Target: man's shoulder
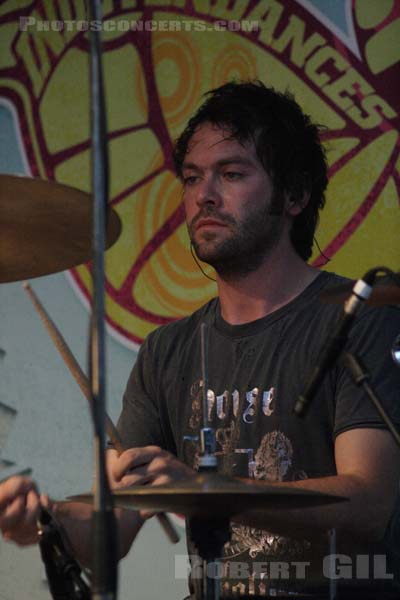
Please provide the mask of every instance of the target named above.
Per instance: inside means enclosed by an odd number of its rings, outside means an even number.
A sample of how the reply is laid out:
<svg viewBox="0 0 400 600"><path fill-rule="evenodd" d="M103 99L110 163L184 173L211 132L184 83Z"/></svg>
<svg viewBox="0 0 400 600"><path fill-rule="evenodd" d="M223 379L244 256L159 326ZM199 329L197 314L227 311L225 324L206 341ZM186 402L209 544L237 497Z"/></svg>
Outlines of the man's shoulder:
<svg viewBox="0 0 400 600"><path fill-rule="evenodd" d="M385 337L385 330L389 338L391 331L398 331L400 327L400 305L392 304L388 302L376 302L364 302L359 307L355 316L354 324L351 326L350 337L357 337L362 331L364 336L376 341ZM320 292L336 287L339 290L347 289L346 293L341 295L340 300L334 301L332 296L331 301L318 302L321 312L315 311L317 319L323 314L329 327L336 322L343 316L345 302L351 293L355 280L331 273L325 272L321 282L322 284Z"/></svg>
<svg viewBox="0 0 400 600"><path fill-rule="evenodd" d="M216 306L218 302L218 298L214 298L186 317L173 321L156 329L147 336L146 341L147 345L153 347L168 346L178 343L184 343L186 339L190 338L197 333L197 330L202 322L212 323L214 319Z"/></svg>

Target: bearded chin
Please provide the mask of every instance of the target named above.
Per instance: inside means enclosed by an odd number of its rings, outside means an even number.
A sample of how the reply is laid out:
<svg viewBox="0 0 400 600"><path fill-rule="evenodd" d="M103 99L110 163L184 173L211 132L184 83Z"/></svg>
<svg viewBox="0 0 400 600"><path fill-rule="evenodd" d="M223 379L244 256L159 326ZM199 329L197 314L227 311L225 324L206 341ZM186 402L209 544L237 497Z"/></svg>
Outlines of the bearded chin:
<svg viewBox="0 0 400 600"><path fill-rule="evenodd" d="M221 278L242 277L257 270L275 247L281 238L284 226L284 218L282 214L271 213L270 207L264 206L255 207L249 211L245 219L241 222L236 222L230 226L230 235L219 242L217 236L212 232L204 231L200 238L196 240L195 232L191 231L189 226L189 233L195 252L199 259L213 267Z"/></svg>
<svg viewBox="0 0 400 600"><path fill-rule="evenodd" d="M221 241L223 242L213 244L211 240L205 240L199 243L192 239L192 244L197 257L202 261L212 266L221 278L226 279L234 277L242 277L258 269L276 240L262 238L258 240L245 238L241 235L228 239Z"/></svg>

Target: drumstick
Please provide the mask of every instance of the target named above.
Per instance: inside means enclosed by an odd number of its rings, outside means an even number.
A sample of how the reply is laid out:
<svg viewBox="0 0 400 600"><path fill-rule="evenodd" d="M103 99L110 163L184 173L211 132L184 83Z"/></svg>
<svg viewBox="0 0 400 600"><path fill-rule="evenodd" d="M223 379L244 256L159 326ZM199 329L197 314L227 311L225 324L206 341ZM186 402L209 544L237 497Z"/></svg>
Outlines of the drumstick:
<svg viewBox="0 0 400 600"><path fill-rule="evenodd" d="M84 395L91 405L92 397L88 378L82 370L79 364L72 353L62 335L48 314L28 282L24 282L23 286L38 313L54 344L61 355L66 365L78 384ZM123 453L124 449L119 433L110 417L106 414L106 431L109 438L119 454ZM180 538L168 516L164 513L157 513L156 515L166 535L172 543L177 543Z"/></svg>

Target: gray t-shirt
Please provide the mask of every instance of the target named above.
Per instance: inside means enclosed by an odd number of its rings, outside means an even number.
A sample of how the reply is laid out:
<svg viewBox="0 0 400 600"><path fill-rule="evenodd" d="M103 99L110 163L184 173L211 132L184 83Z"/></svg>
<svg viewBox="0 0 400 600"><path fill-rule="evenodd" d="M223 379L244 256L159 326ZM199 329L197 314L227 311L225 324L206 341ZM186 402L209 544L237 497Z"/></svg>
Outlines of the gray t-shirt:
<svg viewBox="0 0 400 600"><path fill-rule="evenodd" d="M191 466L196 463L196 448L184 438L197 435L202 425L201 396L202 383L200 347L200 324L204 321L209 324L208 413L216 432L220 467L226 472L276 481L286 481L335 475L334 444L336 436L345 431L362 427L383 428L381 420L370 400L356 387L343 367L336 364L328 373L303 419L293 415L293 406L311 369L316 363L342 312L342 307L322 303L318 296L324 288L344 282L337 276L323 271L296 299L266 317L243 325L229 325L222 318L218 299L212 300L189 317L160 328L148 336L141 348L127 386L118 426L125 448L153 444L163 447ZM225 547L223 589L227 598L242 595L278 595L285 592L311 592L327 588L330 574L328 533L318 542L272 535L267 532L233 524L231 540ZM371 380L393 420L400 424L400 370L391 360L390 347L400 328L400 307L364 308L360 313L351 330L347 349L361 357L371 376ZM348 549L340 544L334 570L341 586L356 586L363 589L391 588L394 580L389 577L397 569L400 541L396 511L384 541L374 547L360 544ZM387 553L387 563L384 558L373 559Z"/></svg>

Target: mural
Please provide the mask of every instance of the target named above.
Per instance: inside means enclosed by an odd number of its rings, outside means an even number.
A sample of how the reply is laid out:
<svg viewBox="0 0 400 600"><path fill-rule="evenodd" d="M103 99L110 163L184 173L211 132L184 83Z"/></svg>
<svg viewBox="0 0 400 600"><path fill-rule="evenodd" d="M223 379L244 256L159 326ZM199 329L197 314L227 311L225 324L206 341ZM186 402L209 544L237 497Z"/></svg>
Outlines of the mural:
<svg viewBox="0 0 400 600"><path fill-rule="evenodd" d="M109 330L127 347L136 348L153 328L190 313L216 293L214 284L203 276L190 255L181 199L182 191L174 175L171 159L171 146L206 91L229 80L257 78L279 89L289 89L316 121L329 127L324 136L330 168L330 187L317 236L322 252L333 260L327 268L355 278L379 263L398 269L400 219L398 202L400 161L398 100L400 84L397 43L400 33L400 4L392 0L343 2L348 32L342 32L316 10L323 3L289 0L146 1L112 0L104 1L104 61L111 172L110 200L123 222L122 236L107 255L107 319ZM8 1L0 6L0 96L14 107L21 133L21 142L32 175L58 181L85 190L90 190L89 53L88 17L82 0ZM90 264L71 270L69 280L85 303L91 303ZM317 247L311 260L317 266L326 262Z"/></svg>

